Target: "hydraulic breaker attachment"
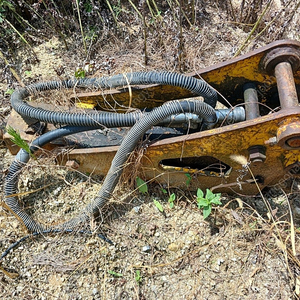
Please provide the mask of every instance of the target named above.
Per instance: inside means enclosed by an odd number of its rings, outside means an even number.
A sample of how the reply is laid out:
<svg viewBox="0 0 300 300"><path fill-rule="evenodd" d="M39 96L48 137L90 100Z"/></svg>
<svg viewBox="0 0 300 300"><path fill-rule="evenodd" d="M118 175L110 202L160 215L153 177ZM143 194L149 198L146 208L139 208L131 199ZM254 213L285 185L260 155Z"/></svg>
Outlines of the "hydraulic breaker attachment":
<svg viewBox="0 0 300 300"><path fill-rule="evenodd" d="M144 180L155 181L167 186L202 190L209 188L217 192L248 194L254 194L258 192L256 183L261 188L279 183L283 180L300 174L300 109L298 101L300 90L300 42L286 40L278 41L247 54L187 75L203 79L219 93L216 113L219 121L210 127L205 125L200 118L193 114L180 114L165 120L146 134L141 150L129 162L130 168L137 168L138 173ZM150 110L170 100L194 97L192 93L182 88L165 85L152 84L138 87L126 86L121 89L113 89L109 91L84 92L71 96L71 101L75 102L77 107L106 110L111 109L124 111L126 107ZM108 130L103 129L74 135L76 148L61 153L58 158L58 162L85 173L99 174L105 176L123 137L127 133L127 128ZM22 118L13 113L10 118L8 124L20 131L25 139L31 141L31 136L25 133L26 124ZM9 141L9 137L5 133L4 138L12 152L15 152ZM246 159L248 167L244 166ZM56 147L55 142L51 147Z"/></svg>

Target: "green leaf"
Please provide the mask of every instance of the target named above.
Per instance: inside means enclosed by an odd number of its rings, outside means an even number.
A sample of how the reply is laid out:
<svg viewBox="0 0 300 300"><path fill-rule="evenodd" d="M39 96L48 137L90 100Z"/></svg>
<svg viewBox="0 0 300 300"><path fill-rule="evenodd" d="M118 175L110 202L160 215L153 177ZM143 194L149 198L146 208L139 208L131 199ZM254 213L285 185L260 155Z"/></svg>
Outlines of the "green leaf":
<svg viewBox="0 0 300 300"><path fill-rule="evenodd" d="M163 188L160 190L165 194L167 194L167 190Z"/></svg>
<svg viewBox="0 0 300 300"><path fill-rule="evenodd" d="M7 133L11 135L12 136L11 141L18 146L23 149L33 157L34 157L32 153L31 152L30 147L26 142L14 128L10 126L9 125L6 129Z"/></svg>
<svg viewBox="0 0 300 300"><path fill-rule="evenodd" d="M169 205L171 209L174 208L174 202L176 198L176 197L175 193L172 193L169 198L168 200L169 204Z"/></svg>
<svg viewBox="0 0 300 300"><path fill-rule="evenodd" d="M187 188L190 184L192 179L192 176L188 173L185 174L185 175L187 178L186 182Z"/></svg>
<svg viewBox="0 0 300 300"><path fill-rule="evenodd" d="M200 198L204 198L204 194L202 190L198 188L197 193L197 197Z"/></svg>
<svg viewBox="0 0 300 300"><path fill-rule="evenodd" d="M197 199L197 203L199 208L205 207L209 205L209 201L207 199L203 198L201 199Z"/></svg>
<svg viewBox="0 0 300 300"><path fill-rule="evenodd" d="M12 95L14 91L14 89L7 89L5 93L5 94Z"/></svg>
<svg viewBox="0 0 300 300"><path fill-rule="evenodd" d="M142 279L140 272L140 270L136 270L136 272L135 279L137 283L141 283Z"/></svg>
<svg viewBox="0 0 300 300"><path fill-rule="evenodd" d="M162 206L159 201L155 200L154 199L154 204L158 209L160 212L163 212L164 210Z"/></svg>
<svg viewBox="0 0 300 300"><path fill-rule="evenodd" d="M28 70L27 69L24 73L26 77L30 77L32 74L32 72Z"/></svg>
<svg viewBox="0 0 300 300"><path fill-rule="evenodd" d="M212 208L210 204L209 206L205 206L203 209L203 216L205 220L211 213Z"/></svg>
<svg viewBox="0 0 300 300"><path fill-rule="evenodd" d="M136 179L136 183L137 187L142 194L144 194L148 193L148 188L146 182L139 177L137 175Z"/></svg>
<svg viewBox="0 0 300 300"><path fill-rule="evenodd" d="M170 208L174 208L174 202L176 198L176 197L175 193L172 193L169 198L168 200L170 207Z"/></svg>
<svg viewBox="0 0 300 300"><path fill-rule="evenodd" d="M209 200L209 201L213 199L215 196L215 195L211 190L207 189L206 190L206 194L205 198Z"/></svg>
<svg viewBox="0 0 300 300"><path fill-rule="evenodd" d="M119 273L109 270L108 269L108 273L114 276L115 277L123 277L123 274Z"/></svg>
<svg viewBox="0 0 300 300"><path fill-rule="evenodd" d="M175 193L172 193L169 198L168 201L170 203L174 202L176 198L176 197Z"/></svg>
<svg viewBox="0 0 300 300"><path fill-rule="evenodd" d="M221 196L221 194L216 194L214 198L211 200L210 199L210 203L217 205L222 205L222 202L219 200Z"/></svg>
<svg viewBox="0 0 300 300"><path fill-rule="evenodd" d="M80 68L75 71L75 75L76 79L85 78L86 74L85 75L85 70L81 68Z"/></svg>

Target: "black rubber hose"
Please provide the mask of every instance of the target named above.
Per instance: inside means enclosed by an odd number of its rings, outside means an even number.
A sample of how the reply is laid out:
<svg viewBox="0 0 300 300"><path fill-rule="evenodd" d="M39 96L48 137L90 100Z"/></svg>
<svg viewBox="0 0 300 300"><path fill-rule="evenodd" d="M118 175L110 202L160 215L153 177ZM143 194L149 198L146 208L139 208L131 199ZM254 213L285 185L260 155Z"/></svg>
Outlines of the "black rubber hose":
<svg viewBox="0 0 300 300"><path fill-rule="evenodd" d="M75 80L55 81L34 84L18 90L13 93L11 97L11 102L12 106L21 116L36 120L42 121L48 123L78 126L97 126L102 125L108 127L121 127L132 126L141 115L138 113L123 114L98 112L86 113L77 113L55 112L33 107L23 100L32 94L41 91L65 88L84 87L93 87L103 89L107 89L130 85L161 84L171 85L181 87L190 91L196 95L204 97L204 102L208 104L214 108L217 101L217 94L207 83L202 80L180 74L168 72L133 72L135 73L122 74L110 77L100 78L91 78Z"/></svg>
<svg viewBox="0 0 300 300"><path fill-rule="evenodd" d="M129 155L134 149L139 140L142 138L146 131L169 116L173 114L188 112L189 113L195 113L205 120L208 124L216 122L217 117L214 109L205 103L197 101L172 101L165 104L146 115L133 126L122 142L113 160L109 171L99 192L97 197L76 217L60 225L52 227L47 227L32 219L20 206L18 202L18 198L13 194L17 194L18 177L23 166L25 166L31 155L21 148L10 168L6 178L5 191L5 203L7 207L17 218L22 220L26 227L31 232L41 232L47 230L63 230L72 229L87 221L91 215L96 215L104 204L108 201L122 173L124 165ZM69 126L45 134L34 141L31 146L31 151L34 152L40 147L54 139L81 131L91 130L96 128L69 127Z"/></svg>
<svg viewBox="0 0 300 300"><path fill-rule="evenodd" d="M111 166L100 190L97 196L91 204L87 205L83 212L79 214L79 216L61 225L64 228L74 228L87 221L93 215L97 215L102 207L110 198L115 187L116 186L123 171L124 165L128 157L135 147L138 142L151 127L163 120L170 115L182 112L194 113L199 115L208 124L216 122L216 114L214 109L205 103L197 101L171 101L154 110L136 123L130 130L122 142L113 160Z"/></svg>
<svg viewBox="0 0 300 300"><path fill-rule="evenodd" d="M22 168L26 165L30 158L30 155L34 155L36 151L48 143L58 138L81 132L97 129L94 127L84 127L66 126L46 133L36 139L32 143L30 147L30 154L23 149L20 149L9 169L8 173L5 180L5 199L4 201L6 206L17 218L23 222L28 231L33 232L41 232L47 229L42 225L33 220L24 210L19 204L18 197L13 195L15 195L18 193L18 183L19 177L21 173Z"/></svg>

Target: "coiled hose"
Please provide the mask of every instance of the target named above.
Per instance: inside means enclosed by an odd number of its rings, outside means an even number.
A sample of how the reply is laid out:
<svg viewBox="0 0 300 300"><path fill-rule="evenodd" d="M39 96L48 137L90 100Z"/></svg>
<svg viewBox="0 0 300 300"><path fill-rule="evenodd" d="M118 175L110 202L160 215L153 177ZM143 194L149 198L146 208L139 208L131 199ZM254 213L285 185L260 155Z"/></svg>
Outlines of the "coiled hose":
<svg viewBox="0 0 300 300"><path fill-rule="evenodd" d="M55 112L33 107L23 100L36 92L55 89L81 87L91 87L103 89L109 89L129 85L162 84L176 86L187 89L196 95L203 96L205 102L214 108L217 101L217 93L213 89L209 87L207 83L198 79L180 74L168 72L136 72L132 73L122 74L98 79L94 78L81 79L77 80L54 81L29 85L16 91L12 94L11 101L12 106L21 116L48 123L65 125L82 126L97 126L102 125L108 127L131 127L141 115L137 113L120 114L106 112L78 113Z"/></svg>
<svg viewBox="0 0 300 300"><path fill-rule="evenodd" d="M177 100L166 103L150 112L150 113L142 117L129 131L123 140L113 160L108 173L98 194L91 203L86 206L76 217L60 225L54 226L46 226L32 219L20 206L16 196L18 179L21 169L28 161L30 156L25 150L20 150L9 170L6 180L5 187L5 203L7 207L26 227L31 232L41 232L47 230L67 230L75 228L82 224L87 222L92 215L97 215L105 203L109 200L120 177L125 163L129 155L134 149L137 143L150 128L163 120L170 115L181 113L193 113L199 115L207 124L216 122L217 117L214 108L206 103L194 100L188 101L179 101ZM96 128L68 127L64 127L43 135L33 142L31 148L33 152L40 147L51 140L56 138L77 132Z"/></svg>

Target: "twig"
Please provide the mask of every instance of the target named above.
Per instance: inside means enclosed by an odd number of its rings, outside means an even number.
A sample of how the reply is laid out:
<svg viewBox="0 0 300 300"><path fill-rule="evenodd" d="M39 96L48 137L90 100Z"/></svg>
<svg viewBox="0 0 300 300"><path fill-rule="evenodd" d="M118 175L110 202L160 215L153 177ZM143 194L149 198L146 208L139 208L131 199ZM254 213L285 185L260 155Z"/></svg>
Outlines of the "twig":
<svg viewBox="0 0 300 300"><path fill-rule="evenodd" d="M8 61L5 57L1 50L0 51L0 58L3 59L3 60L15 78L22 87L25 87L25 85L22 81L20 77L17 72L13 69Z"/></svg>
<svg viewBox="0 0 300 300"><path fill-rule="evenodd" d="M128 0L131 5L138 14L143 21L143 16L142 15L135 5L132 1L133 0Z"/></svg>
<svg viewBox="0 0 300 300"><path fill-rule="evenodd" d="M77 9L78 19L80 27L82 38L83 43L85 51L85 54L87 54L87 50L86 43L85 39L82 25L80 12L79 8L79 4L78 0L76 0L76 5Z"/></svg>
<svg viewBox="0 0 300 300"><path fill-rule="evenodd" d="M106 2L112 15L118 29L119 25L118 27L118 21L113 9L112 8L111 4L110 4L109 0L106 0Z"/></svg>
<svg viewBox="0 0 300 300"><path fill-rule="evenodd" d="M259 18L254 25L252 29L247 38L242 45L235 54L234 57L238 56L247 45L248 42L255 31L263 18L267 11L271 5L273 1L274 0L270 0L266 6L264 10Z"/></svg>

